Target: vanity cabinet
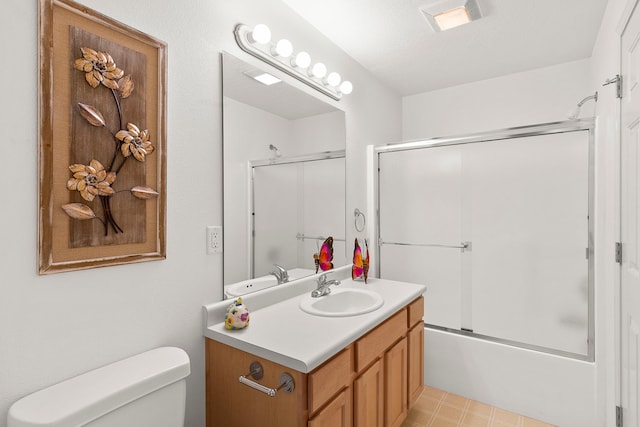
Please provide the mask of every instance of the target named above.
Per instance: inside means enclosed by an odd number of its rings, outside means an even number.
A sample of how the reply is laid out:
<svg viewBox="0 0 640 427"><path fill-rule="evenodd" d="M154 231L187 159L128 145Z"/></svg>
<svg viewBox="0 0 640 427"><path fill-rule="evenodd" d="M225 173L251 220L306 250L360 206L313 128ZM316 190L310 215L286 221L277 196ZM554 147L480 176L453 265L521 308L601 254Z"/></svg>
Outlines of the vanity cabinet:
<svg viewBox="0 0 640 427"><path fill-rule="evenodd" d="M397 427L405 420L409 408L422 391L423 381L423 334L422 315L424 307L423 297L419 297L310 373L302 373L211 339L206 338L206 373L207 427L229 426L239 423L246 426L301 427ZM255 361L261 362L265 377L256 382L276 389L281 373L286 372L294 378L295 388L291 394L280 390L272 397L239 383L239 376L248 374L250 364Z"/></svg>
<svg viewBox="0 0 640 427"><path fill-rule="evenodd" d="M206 427L226 427L238 425L247 426L281 426L286 427L305 426L308 418L307 407L307 375L219 342L206 338L205 342L206 360L205 370L206 382ZM278 392L276 397L270 397L239 382L239 376L250 374L250 364L256 360L262 365L264 376L257 382L271 388L278 386L281 373L288 373L294 378L295 386L294 393Z"/></svg>

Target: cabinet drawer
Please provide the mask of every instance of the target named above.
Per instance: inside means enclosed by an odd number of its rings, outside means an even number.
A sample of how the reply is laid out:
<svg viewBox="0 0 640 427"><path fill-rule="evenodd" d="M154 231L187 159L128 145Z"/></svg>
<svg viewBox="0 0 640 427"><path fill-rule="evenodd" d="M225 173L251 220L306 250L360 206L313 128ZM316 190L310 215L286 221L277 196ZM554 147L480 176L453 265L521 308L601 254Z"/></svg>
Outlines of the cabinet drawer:
<svg viewBox="0 0 640 427"><path fill-rule="evenodd" d="M407 329L407 312L406 308L400 311L356 342L355 348L356 350L356 371L359 372L381 355L388 348L406 333Z"/></svg>
<svg viewBox="0 0 640 427"><path fill-rule="evenodd" d="M424 313L424 297L421 296L413 302L408 306L408 328L412 327L423 319Z"/></svg>
<svg viewBox="0 0 640 427"><path fill-rule="evenodd" d="M308 396L309 412L312 413L317 410L342 389L351 383L352 363L352 347L350 346L308 375Z"/></svg>

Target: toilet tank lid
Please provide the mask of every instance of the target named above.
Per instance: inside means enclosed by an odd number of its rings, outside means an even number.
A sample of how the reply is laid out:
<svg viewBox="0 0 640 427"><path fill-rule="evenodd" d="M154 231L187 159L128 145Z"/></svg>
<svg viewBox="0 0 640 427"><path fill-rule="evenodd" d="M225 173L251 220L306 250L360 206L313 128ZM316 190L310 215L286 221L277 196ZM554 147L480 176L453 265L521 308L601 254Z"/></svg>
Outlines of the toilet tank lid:
<svg viewBox="0 0 640 427"><path fill-rule="evenodd" d="M79 426L106 414L137 399L182 379L190 375L190 364L188 355L184 350L174 347L163 347L151 350L77 376L31 394L17 401L10 407L8 415L8 427L32 427L36 426L59 427Z"/></svg>

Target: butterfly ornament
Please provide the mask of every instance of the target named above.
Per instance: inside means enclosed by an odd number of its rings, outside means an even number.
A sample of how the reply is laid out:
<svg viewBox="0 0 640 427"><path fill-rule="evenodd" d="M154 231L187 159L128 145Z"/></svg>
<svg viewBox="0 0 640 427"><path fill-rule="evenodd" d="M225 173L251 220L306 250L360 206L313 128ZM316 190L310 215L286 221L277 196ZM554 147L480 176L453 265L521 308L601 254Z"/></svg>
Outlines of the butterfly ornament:
<svg viewBox="0 0 640 427"><path fill-rule="evenodd" d="M354 244L354 250L352 270L352 279L363 277L365 284L367 283L368 274L369 266L369 259L368 244L366 239L364 239L364 249L360 246L357 237Z"/></svg>
<svg viewBox="0 0 640 427"><path fill-rule="evenodd" d="M323 272L329 270L333 268L333 239L330 235L323 243L318 253L314 253L313 255L315 266L315 272L317 273L320 268Z"/></svg>

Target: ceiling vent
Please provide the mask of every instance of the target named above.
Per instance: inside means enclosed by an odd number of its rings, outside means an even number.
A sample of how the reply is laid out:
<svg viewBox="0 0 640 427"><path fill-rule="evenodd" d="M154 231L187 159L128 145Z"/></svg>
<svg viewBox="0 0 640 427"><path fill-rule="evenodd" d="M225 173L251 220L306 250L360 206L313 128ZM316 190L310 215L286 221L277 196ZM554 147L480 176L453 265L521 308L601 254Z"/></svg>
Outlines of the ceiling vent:
<svg viewBox="0 0 640 427"><path fill-rule="evenodd" d="M419 9L434 30L438 32L447 30L470 22L482 18L482 13L476 0L440 0L420 7Z"/></svg>

